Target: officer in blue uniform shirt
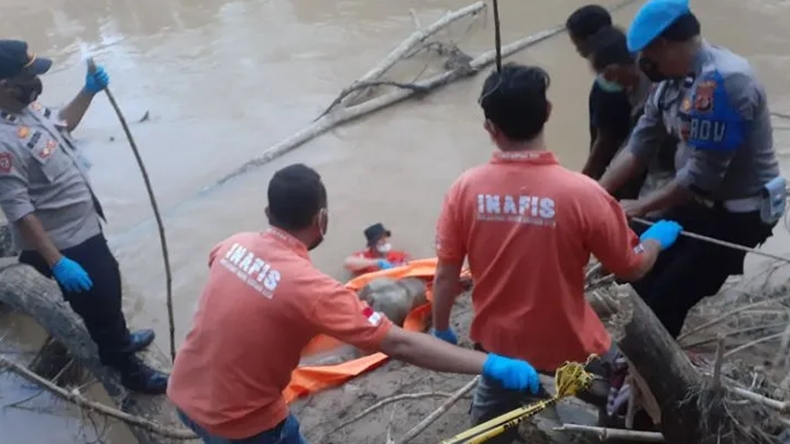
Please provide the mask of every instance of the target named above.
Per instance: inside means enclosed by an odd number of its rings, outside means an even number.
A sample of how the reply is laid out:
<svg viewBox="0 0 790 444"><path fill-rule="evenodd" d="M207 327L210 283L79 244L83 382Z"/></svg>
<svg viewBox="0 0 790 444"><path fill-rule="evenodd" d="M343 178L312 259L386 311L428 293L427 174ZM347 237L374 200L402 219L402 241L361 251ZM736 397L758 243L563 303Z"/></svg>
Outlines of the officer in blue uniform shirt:
<svg viewBox="0 0 790 444"><path fill-rule="evenodd" d="M783 214L785 202L785 180L781 178L773 145L771 121L764 87L757 79L748 61L724 48L708 44L700 35L700 23L689 8L688 0L649 0L637 13L627 34L628 49L639 56L639 67L655 83L642 115L626 147L599 182L611 193L615 192L630 178L641 172L665 138L674 136L680 140L675 158L676 176L668 185L642 198L621 203L630 217L641 217L654 211L665 211L664 217L675 220L688 231L754 248L772 235L772 229ZM673 249L661 254L653 270L633 286L675 338L680 333L688 311L704 297L717 294L728 276L743 274L744 252L681 236ZM634 228L640 232L647 228L634 221Z"/></svg>

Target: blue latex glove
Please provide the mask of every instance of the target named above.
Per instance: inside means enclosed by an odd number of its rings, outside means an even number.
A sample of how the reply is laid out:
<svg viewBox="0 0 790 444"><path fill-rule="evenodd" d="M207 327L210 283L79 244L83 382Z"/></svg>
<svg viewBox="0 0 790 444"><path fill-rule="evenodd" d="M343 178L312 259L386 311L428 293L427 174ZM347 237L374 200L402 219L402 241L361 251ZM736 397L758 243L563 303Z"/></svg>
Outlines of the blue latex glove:
<svg viewBox="0 0 790 444"><path fill-rule="evenodd" d="M57 281L66 291L73 292L81 292L90 290L93 284L87 272L76 262L63 256L52 268L53 275Z"/></svg>
<svg viewBox="0 0 790 444"><path fill-rule="evenodd" d="M94 72L87 71L85 82L85 90L91 94L95 94L103 90L108 86L109 82L109 76L101 66L96 66Z"/></svg>
<svg viewBox="0 0 790 444"><path fill-rule="evenodd" d="M505 389L523 391L528 391L533 394L537 394L540 388L540 381L537 372L531 365L524 361L512 359L491 353L489 353L483 368L483 376L500 382Z"/></svg>
<svg viewBox="0 0 790 444"><path fill-rule="evenodd" d="M658 242L661 246L662 250L669 248L674 244L682 228L677 222L666 220L660 220L643 233L640 237L640 241L653 240Z"/></svg>
<svg viewBox="0 0 790 444"><path fill-rule="evenodd" d="M435 337L453 345L457 345L457 337L455 333L451 327L446 330L441 331L434 329L431 330L431 334Z"/></svg>
<svg viewBox="0 0 790 444"><path fill-rule="evenodd" d="M376 262L376 263L381 270L385 270L389 269L394 268L394 265L388 261L383 259L381 259Z"/></svg>

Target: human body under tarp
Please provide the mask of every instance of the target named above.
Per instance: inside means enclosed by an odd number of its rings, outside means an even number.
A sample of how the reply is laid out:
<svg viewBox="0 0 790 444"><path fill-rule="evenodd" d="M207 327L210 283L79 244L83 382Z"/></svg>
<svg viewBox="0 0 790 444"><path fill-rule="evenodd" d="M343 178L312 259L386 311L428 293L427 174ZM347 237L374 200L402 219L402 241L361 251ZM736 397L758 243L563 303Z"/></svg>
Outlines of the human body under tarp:
<svg viewBox="0 0 790 444"><path fill-rule="evenodd" d="M16 247L21 253L18 261L32 266L43 275L56 280L66 301L83 320L90 336L96 344L101 362L119 371L123 385L132 390L161 395L166 390L167 376L146 366L134 354L154 342L154 331L146 330L130 333L121 309L122 299L121 277L119 267L104 238L100 219L104 219L102 209L88 178L89 162L71 137L71 133L82 119L94 96L108 86L109 78L101 67L87 74L85 86L72 102L58 111L43 106L36 101L43 88L38 76L48 71L52 62L27 53L27 43L4 39L0 43L0 206L10 223Z"/></svg>
<svg viewBox="0 0 790 444"><path fill-rule="evenodd" d="M367 351L380 351L393 358L438 371L483 375L515 390L536 392L539 382L535 370L526 362L448 345L426 334L405 331L360 300L357 294L312 266L308 252L323 242L328 226L327 193L318 173L301 163L278 170L269 183L267 215L271 226L267 230L237 234L218 244L209 254L209 279L200 298L193 325L176 357L168 395L178 408L181 419L208 444L301 444L305 442L300 432L298 420L290 413L282 393L288 384L302 352L315 336L325 334Z"/></svg>
<svg viewBox="0 0 790 444"><path fill-rule="evenodd" d="M677 174L668 185L640 199L621 202L628 216L642 217L656 211L676 220L688 231L752 248L762 244L772 233L772 229L784 212L785 182L780 176L772 138L772 129L765 90L746 60L724 48L708 44L700 35L700 24L689 9L687 0L651 0L640 9L628 31L627 44L631 53L639 53L639 66L656 84L645 106L645 111L631 137L626 150L619 155L601 180L601 186L614 193L630 178L642 171L646 162L668 136L681 140L675 159ZM718 293L728 276L742 274L745 252L686 237L681 237L674 248L661 256L652 271L632 285L674 338L679 335L689 310L703 298ZM649 227L635 221L631 224L639 233Z"/></svg>
<svg viewBox="0 0 790 444"><path fill-rule="evenodd" d="M672 221L662 221L639 238L629 227L620 205L594 181L585 175L563 168L544 142L543 128L552 110L547 95L549 76L540 68L509 64L486 78L479 101L485 115L484 126L497 148L489 163L470 169L454 182L447 193L437 226L436 249L438 261L433 290L433 334L451 343L458 342L450 323L450 311L458 291L458 279L466 258L475 284L472 295L474 314L470 334L478 349L527 359L542 373L551 374L566 361L585 362L592 353L602 357L589 368L606 378L613 354L611 337L584 297L584 269L593 253L607 268L626 280L635 280L647 273L662 250L671 246L682 227ZM472 422L478 424L512 410L537 397L509 389L485 376L478 385L471 406ZM514 428L491 441L505 443L515 439ZM595 396L591 401L605 402L609 387L603 387ZM543 389L537 398L548 396Z"/></svg>

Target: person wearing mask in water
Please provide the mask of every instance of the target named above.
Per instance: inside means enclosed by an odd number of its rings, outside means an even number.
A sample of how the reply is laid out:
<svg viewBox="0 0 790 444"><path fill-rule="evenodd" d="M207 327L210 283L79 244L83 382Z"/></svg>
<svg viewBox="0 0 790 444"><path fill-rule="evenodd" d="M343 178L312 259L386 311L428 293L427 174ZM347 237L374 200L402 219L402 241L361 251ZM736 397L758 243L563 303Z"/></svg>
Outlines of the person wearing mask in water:
<svg viewBox="0 0 790 444"><path fill-rule="evenodd" d="M627 93L621 88L606 82L601 82L596 77L591 87L588 103L589 115L590 148L588 157L582 169L582 173L596 180L600 179L617 151L628 137L631 127L630 119L632 107ZM590 53L590 40L599 30L612 26L611 14L602 6L595 4L590 4L581 7L572 13L567 20L565 25L571 41L579 55L587 60ZM645 177L637 177L628 186L619 190L616 197L635 199Z"/></svg>
<svg viewBox="0 0 790 444"><path fill-rule="evenodd" d="M284 444L304 444L298 421L290 412L282 394L299 362L302 351L315 336L324 334L364 350L382 352L393 358L435 371L481 375L515 391L536 392L539 384L537 373L527 362L449 345L424 333L404 331L360 300L356 293L313 266L308 252L319 246L326 236L329 221L327 193L318 172L302 164L294 164L277 171L269 182L267 215L270 229L237 234L219 243L209 254L208 281L200 297L192 327L175 359L168 395L178 409L179 416L205 443Z"/></svg>
<svg viewBox="0 0 790 444"><path fill-rule="evenodd" d="M70 135L81 121L95 95L107 87L110 78L101 67L86 74L85 85L71 102L58 111L45 107L36 101L44 88L39 76L45 74L52 65L51 60L30 54L26 42L14 40L0 40L0 207L10 224L16 249L20 251L19 262L33 267L44 276L55 279L69 305L83 320L90 336L97 346L101 362L119 371L123 385L132 390L152 394L162 394L166 390L167 376L146 366L135 355L154 341L154 331L146 330L129 333L122 310L122 291L120 270L102 232L103 211L88 179L90 164Z"/></svg>
<svg viewBox="0 0 790 444"><path fill-rule="evenodd" d="M624 183L644 170L665 138L674 137L680 140L676 157L677 174L667 185L637 200L622 201L623 208L630 217L642 217L654 211L662 211L691 232L751 248L757 247L772 235L772 230L783 214L786 200L785 181L781 176L773 145L771 120L765 89L747 60L725 48L711 45L701 37L701 24L689 8L688 0L649 0L638 11L627 33L628 51L638 54L638 66L656 86L648 97L643 114L633 132L625 149L618 155L600 181L601 185L610 192L616 192ZM745 252L688 237L681 237L673 249L660 257L652 271L632 284L673 337L679 336L689 310L705 297L716 294L729 276L743 274ZM648 227L634 220L634 227L640 231Z"/></svg>
<svg viewBox="0 0 790 444"><path fill-rule="evenodd" d="M618 28L612 26L602 28L588 40L588 60L598 83L605 90L626 92L630 107L629 132L636 124L643 113L645 103L653 86L652 82L640 71L632 54L628 51L625 34ZM667 136L653 158L649 163L644 180L640 177L639 181L643 183L638 195L643 196L664 185L674 177L674 159L678 138ZM605 161L608 165L615 156L627 144L625 139L616 151L607 152Z"/></svg>
<svg viewBox="0 0 790 444"><path fill-rule="evenodd" d="M407 264L409 260L409 256L405 252L392 249L391 238L392 234L390 230L386 229L382 223L377 223L370 226L364 230L367 248L350 256L345 260L344 265L347 270L357 275L391 268Z"/></svg>

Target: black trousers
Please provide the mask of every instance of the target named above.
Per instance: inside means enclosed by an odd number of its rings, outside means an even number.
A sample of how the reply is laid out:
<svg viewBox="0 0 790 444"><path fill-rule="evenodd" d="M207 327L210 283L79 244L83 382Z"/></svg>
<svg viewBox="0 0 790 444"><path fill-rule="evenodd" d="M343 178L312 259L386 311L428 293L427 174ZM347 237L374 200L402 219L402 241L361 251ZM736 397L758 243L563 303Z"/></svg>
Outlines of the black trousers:
<svg viewBox="0 0 790 444"><path fill-rule="evenodd" d="M670 334L675 338L679 335L689 311L703 298L717 294L729 276L742 274L745 252L686 237L681 235L674 246L661 253L653 269L638 281L632 283L633 287L655 314ZM694 203L669 211L663 218L677 221L687 231L751 248L757 247L772 235L773 225L764 224L757 211L748 213L731 213L718 205L713 209ZM630 224L637 234L641 234L650 227L634 221Z"/></svg>
<svg viewBox="0 0 790 444"><path fill-rule="evenodd" d="M62 250L61 254L79 263L92 279L93 286L89 291L78 293L68 292L61 285L61 290L65 299L76 313L81 316L91 337L97 345L101 363L115 367L122 367L128 360L128 355L122 350L130 344L130 336L122 310L122 291L119 265L109 249L105 238L101 234L87 240L80 245ZM22 251L18 262L30 265L46 277L53 278L52 273L44 258L36 251Z"/></svg>

